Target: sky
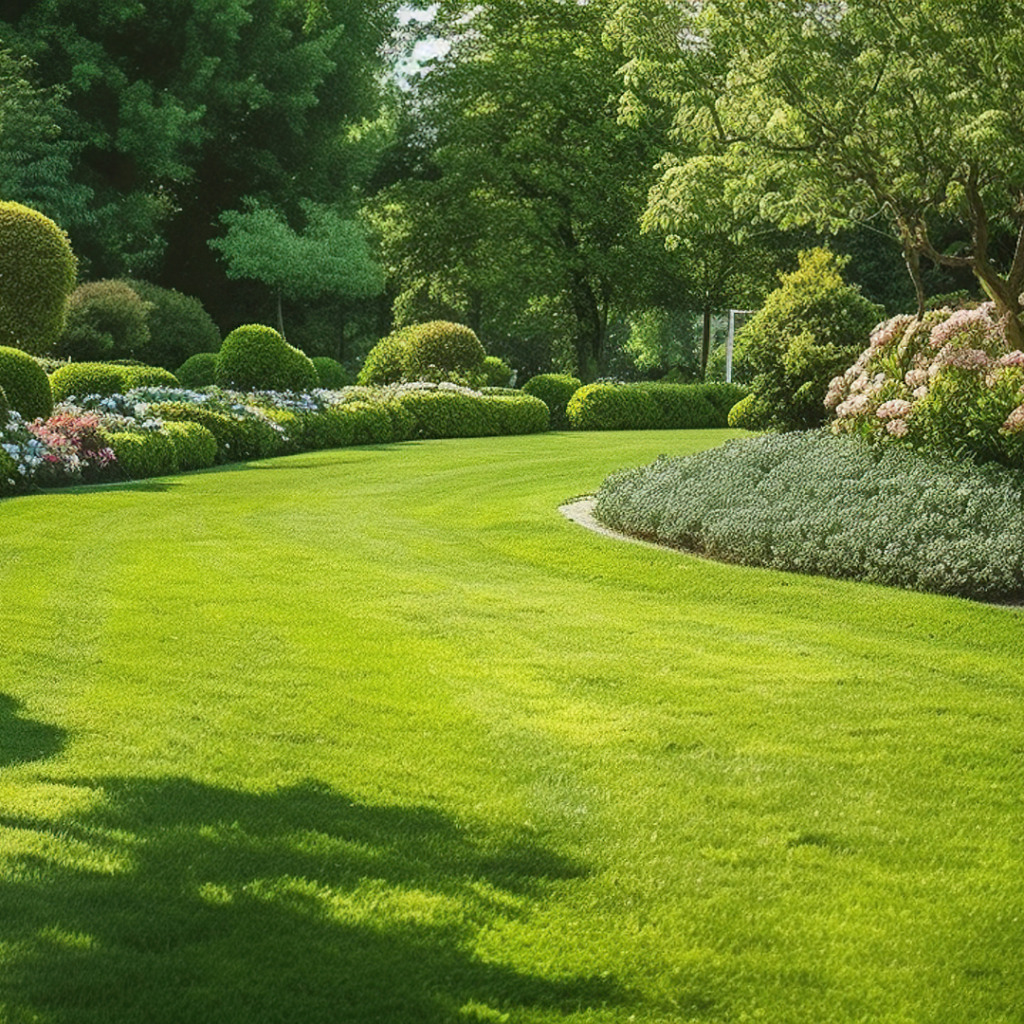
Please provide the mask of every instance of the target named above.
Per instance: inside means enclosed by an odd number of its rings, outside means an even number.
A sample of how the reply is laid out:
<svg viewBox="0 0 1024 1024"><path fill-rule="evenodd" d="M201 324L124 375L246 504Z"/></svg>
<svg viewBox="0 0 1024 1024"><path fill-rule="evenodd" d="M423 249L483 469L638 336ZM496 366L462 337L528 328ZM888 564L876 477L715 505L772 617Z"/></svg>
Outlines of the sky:
<svg viewBox="0 0 1024 1024"><path fill-rule="evenodd" d="M431 39L418 42L413 49L413 63L420 63L436 56L442 56L450 47L444 39ZM427 7L404 5L398 9L398 22L403 25L414 19L421 21L430 21L438 5L434 4Z"/></svg>

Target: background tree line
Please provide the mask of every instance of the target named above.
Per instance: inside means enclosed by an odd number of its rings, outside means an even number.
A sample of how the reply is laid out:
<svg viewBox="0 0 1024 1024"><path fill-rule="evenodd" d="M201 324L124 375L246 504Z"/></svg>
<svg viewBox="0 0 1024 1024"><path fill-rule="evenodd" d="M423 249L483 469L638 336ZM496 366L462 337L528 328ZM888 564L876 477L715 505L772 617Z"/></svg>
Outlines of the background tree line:
<svg viewBox="0 0 1024 1024"><path fill-rule="evenodd" d="M895 13L881 0L822 4L737 2L707 8L623 0L443 0L429 24L398 26L398 0L158 0L152 3L45 0L0 4L0 197L33 204L70 232L83 278L137 277L199 297L223 331L254 320L283 325L290 341L310 353L355 361L391 327L441 316L466 323L524 375L555 368L593 376L681 371L698 377L710 354L712 314L732 307L757 308L805 249L827 236L866 295L892 313L977 280L1016 316L1011 294L1024 275L1024 246L1016 246L1018 160L1020 125L1000 90L1019 85L1021 35L1005 2L970 0ZM396 72L414 42L430 33L448 40L447 53L403 78ZM954 40L983 36L998 43L955 50ZM950 76L965 87L948 100ZM909 55L927 54L916 73Z"/></svg>

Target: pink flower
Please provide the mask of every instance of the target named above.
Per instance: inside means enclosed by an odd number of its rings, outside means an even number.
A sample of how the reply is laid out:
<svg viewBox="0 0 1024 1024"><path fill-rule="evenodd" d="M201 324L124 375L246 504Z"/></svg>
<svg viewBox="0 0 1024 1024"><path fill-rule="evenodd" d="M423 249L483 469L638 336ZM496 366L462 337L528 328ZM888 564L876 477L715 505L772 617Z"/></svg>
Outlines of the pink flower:
<svg viewBox="0 0 1024 1024"><path fill-rule="evenodd" d="M1024 403L1015 408L1010 414L1002 426L1001 430L1007 433L1018 433L1024 429Z"/></svg>
<svg viewBox="0 0 1024 1024"><path fill-rule="evenodd" d="M902 437L906 435L908 431L908 427L906 421L901 418L890 419L886 425L886 429L889 434L898 437Z"/></svg>
<svg viewBox="0 0 1024 1024"><path fill-rule="evenodd" d="M876 413L879 419L886 420L892 420L906 416L911 411L911 403L902 399L892 399L879 406Z"/></svg>
<svg viewBox="0 0 1024 1024"><path fill-rule="evenodd" d="M1003 367L1014 366L1024 366L1024 352L1018 350L1014 350L1000 357L997 361L997 366Z"/></svg>

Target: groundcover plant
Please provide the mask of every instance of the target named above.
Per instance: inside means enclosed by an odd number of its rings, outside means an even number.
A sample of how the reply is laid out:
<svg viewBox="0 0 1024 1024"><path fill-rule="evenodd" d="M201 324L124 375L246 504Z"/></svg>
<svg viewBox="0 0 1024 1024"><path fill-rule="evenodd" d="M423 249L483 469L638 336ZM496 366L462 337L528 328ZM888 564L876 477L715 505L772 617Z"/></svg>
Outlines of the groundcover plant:
<svg viewBox="0 0 1024 1024"><path fill-rule="evenodd" d="M61 490L0 502L0 1020L7 1022L482 1022L921 1022L1018 1022L1024 999L1024 874L1020 796L1023 771L1019 611L938 596L725 564L604 538L559 516L560 503L595 489L612 471L722 443L726 432L556 434L344 448L123 485Z"/></svg>

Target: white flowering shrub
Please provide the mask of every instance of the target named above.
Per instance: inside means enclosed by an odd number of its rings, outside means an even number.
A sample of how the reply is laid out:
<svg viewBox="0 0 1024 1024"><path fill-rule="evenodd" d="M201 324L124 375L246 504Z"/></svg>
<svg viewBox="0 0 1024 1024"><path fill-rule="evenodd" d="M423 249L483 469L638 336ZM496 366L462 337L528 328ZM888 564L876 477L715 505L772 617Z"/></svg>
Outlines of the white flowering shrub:
<svg viewBox="0 0 1024 1024"><path fill-rule="evenodd" d="M867 348L846 372L832 381L824 404L835 412L832 427L836 433L853 432L872 440L896 439L920 449L970 457L979 462L991 461L1024 468L1024 352L1012 348L1006 339L1005 325L996 315L993 303L984 303L972 309L944 309L927 314L922 320L903 314L876 326Z"/></svg>
<svg viewBox="0 0 1024 1024"><path fill-rule="evenodd" d="M596 496L595 517L611 529L728 561L987 600L1015 600L1024 595L1024 492L1020 475L1003 467L923 454L900 445L872 446L855 436L836 436L821 430L743 438L695 455L657 460L651 465L618 473L605 480Z"/></svg>

